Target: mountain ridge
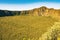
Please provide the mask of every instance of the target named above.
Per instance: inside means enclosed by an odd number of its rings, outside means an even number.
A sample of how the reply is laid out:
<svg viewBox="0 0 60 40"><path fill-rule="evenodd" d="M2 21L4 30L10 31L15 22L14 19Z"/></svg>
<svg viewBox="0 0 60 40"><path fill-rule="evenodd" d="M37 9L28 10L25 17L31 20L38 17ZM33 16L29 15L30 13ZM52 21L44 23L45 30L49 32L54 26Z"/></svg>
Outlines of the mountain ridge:
<svg viewBox="0 0 60 40"><path fill-rule="evenodd" d="M4 10L0 10L0 17L6 16L10 16L19 15L26 15L39 16L46 16L59 17L60 15L60 9L48 8L44 6L43 6L39 8L37 8L30 10L18 11L14 11Z"/></svg>

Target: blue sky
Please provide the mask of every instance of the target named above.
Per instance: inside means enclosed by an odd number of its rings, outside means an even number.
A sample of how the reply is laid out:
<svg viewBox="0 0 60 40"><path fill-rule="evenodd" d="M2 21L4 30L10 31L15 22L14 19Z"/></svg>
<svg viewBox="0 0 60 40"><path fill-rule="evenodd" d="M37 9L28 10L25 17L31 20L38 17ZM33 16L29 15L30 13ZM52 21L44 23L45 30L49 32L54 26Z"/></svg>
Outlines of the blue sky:
<svg viewBox="0 0 60 40"><path fill-rule="evenodd" d="M60 0L0 0L0 9L5 10L14 10L12 11L17 10L28 10L36 8L43 6L45 6L49 8L51 8L60 9Z"/></svg>
<svg viewBox="0 0 60 40"><path fill-rule="evenodd" d="M60 0L0 0L0 3L5 4L27 4L39 2L49 2L60 3Z"/></svg>

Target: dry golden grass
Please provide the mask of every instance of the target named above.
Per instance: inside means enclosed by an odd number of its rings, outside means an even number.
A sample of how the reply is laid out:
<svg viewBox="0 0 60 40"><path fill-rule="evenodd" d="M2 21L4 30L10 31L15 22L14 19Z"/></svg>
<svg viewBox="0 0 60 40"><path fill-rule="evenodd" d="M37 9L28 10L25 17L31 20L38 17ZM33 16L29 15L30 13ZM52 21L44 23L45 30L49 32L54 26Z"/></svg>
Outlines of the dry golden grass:
<svg viewBox="0 0 60 40"><path fill-rule="evenodd" d="M55 21L56 23L56 19L50 18L52 17L39 16L11 16L9 17L0 17L0 29L1 33L0 31L1 38L0 36L1 39L0 40L28 40L30 38L32 40L38 40L38 39L41 35L47 31L47 29L51 27L54 23Z"/></svg>
<svg viewBox="0 0 60 40"><path fill-rule="evenodd" d="M44 33L39 39L40 40L60 40L60 22L55 22L53 26L47 30L48 31Z"/></svg>

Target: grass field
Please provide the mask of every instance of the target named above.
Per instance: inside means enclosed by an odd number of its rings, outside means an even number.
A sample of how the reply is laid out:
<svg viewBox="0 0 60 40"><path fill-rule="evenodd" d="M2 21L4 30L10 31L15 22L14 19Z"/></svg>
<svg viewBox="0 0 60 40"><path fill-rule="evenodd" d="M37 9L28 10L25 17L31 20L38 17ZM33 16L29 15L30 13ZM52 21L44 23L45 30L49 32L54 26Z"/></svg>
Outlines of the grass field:
<svg viewBox="0 0 60 40"><path fill-rule="evenodd" d="M54 22L58 21L55 19L50 17L40 16L12 16L8 17L0 17L0 32L1 30L0 35L0 40L28 40L32 39L30 40L38 40L38 38L50 28L54 23ZM29 38L30 38L30 39L29 39Z"/></svg>

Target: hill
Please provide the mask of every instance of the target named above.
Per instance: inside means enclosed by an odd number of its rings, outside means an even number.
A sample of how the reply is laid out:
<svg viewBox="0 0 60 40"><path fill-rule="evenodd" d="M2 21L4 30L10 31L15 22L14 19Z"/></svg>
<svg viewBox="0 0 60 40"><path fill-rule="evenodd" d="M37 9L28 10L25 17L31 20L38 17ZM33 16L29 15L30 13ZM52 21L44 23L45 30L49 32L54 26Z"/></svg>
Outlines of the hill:
<svg viewBox="0 0 60 40"><path fill-rule="evenodd" d="M58 9L48 8L43 6L44 7L36 8L31 10L25 10L25 11L8 11L8 10L0 10L0 40L39 40L39 38L43 37L44 40L45 40L43 36L44 36L44 34L46 34L47 30L48 30L53 27L52 26L54 25L54 23L58 21L58 19L55 18L60 18L60 10L59 9L57 10ZM50 34L48 34L49 36ZM19 15L19 16L18 15ZM59 19L60 20L60 19ZM59 23L59 22L58 22ZM52 33L53 34L53 33ZM47 37L47 36L46 37ZM49 37L50 38L50 37Z"/></svg>
<svg viewBox="0 0 60 40"><path fill-rule="evenodd" d="M58 21L57 20L50 17L42 16L13 16L9 17L0 17L0 40L30 40L28 39L33 40L38 40L39 38L39 36L40 38L42 34L43 35L48 29L49 28L54 24L54 22Z"/></svg>
<svg viewBox="0 0 60 40"><path fill-rule="evenodd" d="M18 11L12 11L4 10L0 10L0 17L6 16L10 16L19 15L24 15L37 16L51 16L57 18L59 18L60 16L60 9L46 8L48 7L43 6L39 8L37 8L30 10Z"/></svg>

